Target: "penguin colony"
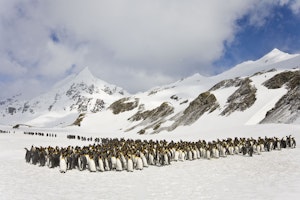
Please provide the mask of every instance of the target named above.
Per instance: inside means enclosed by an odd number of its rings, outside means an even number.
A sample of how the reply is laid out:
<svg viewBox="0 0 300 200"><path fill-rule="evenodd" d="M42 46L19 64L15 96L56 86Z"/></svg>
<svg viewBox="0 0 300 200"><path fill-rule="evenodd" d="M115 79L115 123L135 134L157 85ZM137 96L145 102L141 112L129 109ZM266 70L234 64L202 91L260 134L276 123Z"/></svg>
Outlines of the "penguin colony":
<svg viewBox="0 0 300 200"><path fill-rule="evenodd" d="M120 171L125 171L132 172L135 170L142 170L150 166L166 166L171 164L171 162L201 159L217 159L221 157L226 157L230 155L242 155L251 157L255 154L259 155L263 152L275 150L280 150L283 148L296 148L296 143L295 138L290 135L280 139L275 137L269 138L268 137L255 139L251 138L231 138L209 142L202 140L195 142L188 142L184 141L174 142L175 141L168 142L164 140L158 141L114 139L103 138L96 144L80 147L78 146L74 147L70 146L63 148L55 147L39 147L31 146L30 150L25 148L26 152L25 157L26 162L34 165L45 166L52 168L58 167L61 173L65 173L69 170L78 169L79 171L88 170L91 172Z"/></svg>

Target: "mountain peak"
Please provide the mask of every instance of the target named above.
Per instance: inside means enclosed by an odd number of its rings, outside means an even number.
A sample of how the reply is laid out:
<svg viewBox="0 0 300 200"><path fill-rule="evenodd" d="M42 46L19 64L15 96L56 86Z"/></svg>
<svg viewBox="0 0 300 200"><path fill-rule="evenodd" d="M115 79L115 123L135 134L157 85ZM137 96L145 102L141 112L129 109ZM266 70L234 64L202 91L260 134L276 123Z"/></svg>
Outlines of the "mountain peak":
<svg viewBox="0 0 300 200"><path fill-rule="evenodd" d="M89 68L90 67L84 67L86 68L82 68L84 69L80 71L76 76L77 77L84 78L85 79L94 78L94 77L91 72Z"/></svg>
<svg viewBox="0 0 300 200"><path fill-rule="evenodd" d="M274 49L258 60L261 61L267 64L272 64L276 62L282 61L288 59L289 59L295 56L296 55L289 54L282 51L276 48L274 48Z"/></svg>

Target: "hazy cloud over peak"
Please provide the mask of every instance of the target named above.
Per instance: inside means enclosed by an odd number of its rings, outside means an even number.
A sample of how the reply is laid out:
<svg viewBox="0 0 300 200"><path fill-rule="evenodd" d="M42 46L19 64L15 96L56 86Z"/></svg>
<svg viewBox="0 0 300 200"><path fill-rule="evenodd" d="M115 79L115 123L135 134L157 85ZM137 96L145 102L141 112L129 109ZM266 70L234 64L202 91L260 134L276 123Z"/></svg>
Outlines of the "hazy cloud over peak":
<svg viewBox="0 0 300 200"><path fill-rule="evenodd" d="M250 16L250 25L262 26L271 14L272 6L290 6L294 13L299 13L299 1L280 0L276 1L263 1L253 0L249 1L231 0L224 2L216 0L203 1L159 0L115 0L91 0L87 1L73 0L4 0L0 2L0 59L0 78L6 76L12 76L11 84L13 88L2 79L1 87L6 87L11 94L24 90L24 83L19 88L15 85L21 80L26 83L29 79L33 88L36 79L36 93L43 90L39 83L43 80L47 80L46 87L72 72L77 72L87 65L95 75L108 82L116 84L132 92L147 89L154 86L164 84L195 73L212 74L218 71L212 64L224 54L224 44L234 41L239 28L236 21L246 15Z"/></svg>

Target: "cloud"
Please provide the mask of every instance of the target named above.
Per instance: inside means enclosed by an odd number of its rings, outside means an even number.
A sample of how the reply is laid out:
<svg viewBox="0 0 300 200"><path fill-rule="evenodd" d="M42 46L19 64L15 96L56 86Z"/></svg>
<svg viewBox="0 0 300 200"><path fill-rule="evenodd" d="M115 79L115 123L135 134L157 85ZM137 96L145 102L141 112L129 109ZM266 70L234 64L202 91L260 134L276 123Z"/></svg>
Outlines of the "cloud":
<svg viewBox="0 0 300 200"><path fill-rule="evenodd" d="M70 71L76 72L88 65L95 75L108 82L116 84L130 91L134 92L170 82L197 72L204 74L212 74L215 70L212 63L223 55L225 42L233 41L239 29L236 21L246 15L251 15L251 25L262 26L271 12L271 6L275 4L285 5L289 3L295 12L299 9L299 1L280 0L276 1L264 1L252 0L248 1L230 0L223 3L217 0L202 1L192 0L188 1L176 0L144 0L125 0L119 1L91 0L87 1L75 0L2 0L0 4L0 59L0 75L11 75L15 73L18 78L34 80L39 82L47 80L45 87L50 87L53 82L67 75Z"/></svg>

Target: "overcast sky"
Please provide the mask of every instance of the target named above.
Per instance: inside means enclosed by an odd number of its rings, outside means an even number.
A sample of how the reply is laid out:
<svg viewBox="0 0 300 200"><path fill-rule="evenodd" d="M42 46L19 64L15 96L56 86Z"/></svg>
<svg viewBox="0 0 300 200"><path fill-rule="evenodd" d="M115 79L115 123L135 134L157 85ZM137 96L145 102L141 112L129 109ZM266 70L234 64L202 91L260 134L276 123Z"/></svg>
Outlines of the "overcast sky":
<svg viewBox="0 0 300 200"><path fill-rule="evenodd" d="M77 73L87 65L95 76L108 82L119 86L132 93L146 90L154 86L166 84L191 75L197 73L205 75L213 75L221 72L245 60L258 58L275 48L290 53L299 53L300 47L300 0L193 0L96 0L0 0L0 97L6 97L21 92L31 96L44 92L56 82L73 73Z"/></svg>

